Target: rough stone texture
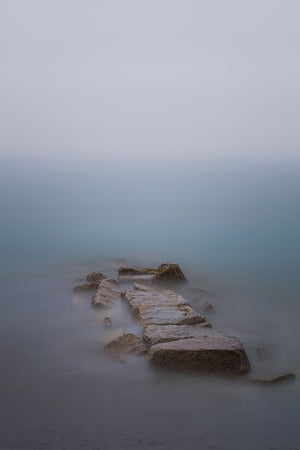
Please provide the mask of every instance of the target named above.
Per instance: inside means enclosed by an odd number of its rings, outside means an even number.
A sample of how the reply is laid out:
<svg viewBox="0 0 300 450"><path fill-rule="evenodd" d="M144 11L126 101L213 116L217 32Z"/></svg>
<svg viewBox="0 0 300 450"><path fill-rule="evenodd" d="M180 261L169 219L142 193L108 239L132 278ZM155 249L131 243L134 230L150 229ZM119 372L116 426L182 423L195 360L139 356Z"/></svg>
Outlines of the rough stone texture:
<svg viewBox="0 0 300 450"><path fill-rule="evenodd" d="M143 268L145 269L138 268L124 267L120 267L118 271L119 276L128 276L147 275L154 275L156 274L156 270L155 269Z"/></svg>
<svg viewBox="0 0 300 450"><path fill-rule="evenodd" d="M286 373L288 374L283 374L276 376L259 379L254 379L250 381L258 383L267 384L280 383L286 381L291 381L295 379L295 374L293 373Z"/></svg>
<svg viewBox="0 0 300 450"><path fill-rule="evenodd" d="M105 279L107 279L107 276L106 276L100 272L92 272L86 276L86 278L89 283L94 282L99 282Z"/></svg>
<svg viewBox="0 0 300 450"><path fill-rule="evenodd" d="M155 281L159 283L160 282L164 283L173 282L187 282L186 278L178 264L170 262L162 264L158 267L156 274Z"/></svg>
<svg viewBox="0 0 300 450"><path fill-rule="evenodd" d="M94 296L92 300L92 306L101 307L109 307L113 305L116 301L120 299L121 293L119 286L117 282L113 280L104 280L100 282L100 283Z"/></svg>
<svg viewBox="0 0 300 450"><path fill-rule="evenodd" d="M99 284L98 282L94 282L90 283L87 283L77 286L72 290L77 293L93 291L96 290Z"/></svg>
<svg viewBox="0 0 300 450"><path fill-rule="evenodd" d="M250 365L246 353L241 343L234 337L219 333L213 332L208 336L178 340L170 342L160 343L152 346L149 351L147 356L150 366L154 368L158 368L182 370L189 370L210 371L232 373L239 373L249 371Z"/></svg>
<svg viewBox="0 0 300 450"><path fill-rule="evenodd" d="M133 354L137 355L140 354L145 353L147 349L145 345L142 340L133 334L125 334L108 343L104 346L105 350L111 353L112 355L117 357L126 355L127 354Z"/></svg>
<svg viewBox="0 0 300 450"><path fill-rule="evenodd" d="M153 289L145 291L136 290L132 291L126 291L121 295L128 303L132 309L132 315L138 322L144 325L151 324L156 324L160 325L167 324L196 324L206 322L205 318L194 311L186 301L178 294L169 290L156 290Z"/></svg>
<svg viewBox="0 0 300 450"><path fill-rule="evenodd" d="M165 342L169 342L177 340L193 338L198 337L210 336L212 332L210 330L211 326L208 322L204 322L198 325L149 325L145 327L143 336L145 341L149 342L152 345Z"/></svg>

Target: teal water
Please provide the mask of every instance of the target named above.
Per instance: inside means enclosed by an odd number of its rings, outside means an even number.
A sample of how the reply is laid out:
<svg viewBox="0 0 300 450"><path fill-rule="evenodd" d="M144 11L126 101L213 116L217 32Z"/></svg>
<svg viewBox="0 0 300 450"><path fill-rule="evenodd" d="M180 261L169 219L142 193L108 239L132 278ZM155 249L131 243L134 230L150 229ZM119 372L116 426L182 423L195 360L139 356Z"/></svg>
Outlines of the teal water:
<svg viewBox="0 0 300 450"><path fill-rule="evenodd" d="M253 375L300 370L299 334L300 204L300 165L289 163L251 162L98 162L13 162L3 161L0 168L1 304L1 341L2 369L0 377L2 399L0 448L115 448L292 449L300 448L298 425L300 391L298 377L294 383L262 389L249 383L173 374L166 376L152 373L142 361L120 367L108 362L99 350L97 320L87 298L81 302L71 296L75 280L96 267L117 275L110 262L114 258L125 258L129 264L156 265L172 259L180 264L192 285L212 291L217 312L211 319L214 327L232 332L242 340L249 354ZM260 364L255 357L256 347L264 347L271 354L269 363ZM135 330L135 325L126 317L126 330ZM116 314L116 323L124 327L124 319Z"/></svg>

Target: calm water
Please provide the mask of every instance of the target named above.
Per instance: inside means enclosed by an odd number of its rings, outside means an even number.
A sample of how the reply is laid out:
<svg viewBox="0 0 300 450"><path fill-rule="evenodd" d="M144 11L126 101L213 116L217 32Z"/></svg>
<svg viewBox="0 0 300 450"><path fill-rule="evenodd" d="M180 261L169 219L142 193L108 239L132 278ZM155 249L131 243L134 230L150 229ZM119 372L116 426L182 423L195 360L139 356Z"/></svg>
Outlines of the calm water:
<svg viewBox="0 0 300 450"><path fill-rule="evenodd" d="M0 347L1 361L0 384L1 401L0 449L9 449L212 449L228 450L253 449L300 450L299 414L300 390L299 320L300 218L300 166L290 164L244 163L105 163L101 162L63 163L2 162L0 169L1 245ZM295 382L269 387L249 383L246 376L235 380L195 375L158 373L149 370L143 358L134 358L125 365L109 361L101 349L107 332L102 325L102 313L90 308L90 296L73 296L72 289L89 270L99 269L114 277L118 274L112 263L113 258L125 258L128 264L156 265L173 259L181 265L192 286L204 288L214 293L215 314L209 317L214 327L235 334L245 344L251 363L253 377L293 371L298 375ZM141 330L132 321L124 305L119 305L111 312L114 328L139 334ZM256 347L264 347L270 359L262 363L255 358ZM190 299L195 309L200 308L202 300Z"/></svg>

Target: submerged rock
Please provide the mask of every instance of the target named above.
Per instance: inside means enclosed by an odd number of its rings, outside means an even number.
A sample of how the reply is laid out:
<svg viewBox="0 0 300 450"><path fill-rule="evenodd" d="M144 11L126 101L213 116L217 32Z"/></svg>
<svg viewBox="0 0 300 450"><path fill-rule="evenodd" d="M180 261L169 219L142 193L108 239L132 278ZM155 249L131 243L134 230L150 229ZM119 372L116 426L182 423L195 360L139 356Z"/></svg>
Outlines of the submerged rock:
<svg viewBox="0 0 300 450"><path fill-rule="evenodd" d="M92 306L101 307L109 307L113 305L117 301L121 298L121 292L118 283L113 280L104 279L106 280L101 281L99 285L95 294L92 299Z"/></svg>
<svg viewBox="0 0 300 450"><path fill-rule="evenodd" d="M77 293L93 291L94 290L96 290L99 284L98 282L94 282L90 283L87 283L80 285L77 286L72 290Z"/></svg>
<svg viewBox="0 0 300 450"><path fill-rule="evenodd" d="M171 282L187 282L187 280L184 274L178 264L170 262L168 262L160 265L157 270L156 273L155 281L158 282L166 283Z"/></svg>
<svg viewBox="0 0 300 450"><path fill-rule="evenodd" d="M261 360L261 362L269 359L268 353L266 352L264 348L260 347L258 347L255 352L256 357L260 362Z"/></svg>
<svg viewBox="0 0 300 450"><path fill-rule="evenodd" d="M116 357L123 356L127 354L131 354L138 355L146 352L147 348L140 338L139 338L133 334L129 333L130 334L125 334L113 340L105 345L104 349Z"/></svg>
<svg viewBox="0 0 300 450"><path fill-rule="evenodd" d="M240 373L248 371L250 367L249 361L246 353L241 343L235 337L226 335L222 333L211 332L210 334L202 337L190 338L156 344L151 347L148 353L147 359L151 367L156 368L183 370L189 370L210 371L230 373Z"/></svg>
<svg viewBox="0 0 300 450"><path fill-rule="evenodd" d="M152 346L158 343L169 342L184 339L186 339L211 335L211 331L206 329L212 327L208 322L204 322L197 325L148 325L144 330L143 336L145 341L149 342Z"/></svg>
<svg viewBox="0 0 300 450"><path fill-rule="evenodd" d="M153 324L161 325L166 324L196 324L206 322L206 319L201 315L194 311L184 298L172 291L168 290L158 290L150 289L146 291L142 290L126 291L122 293L122 297L127 301L131 308L133 317L140 323L144 325Z"/></svg>
<svg viewBox="0 0 300 450"><path fill-rule="evenodd" d="M89 283L96 282L100 283L99 282L105 279L107 279L107 276L100 272L92 272L87 275L86 278Z"/></svg>
<svg viewBox="0 0 300 450"><path fill-rule="evenodd" d="M215 308L211 303L207 302L205 302L205 303L201 305L201 308L204 313L214 313L216 312Z"/></svg>
<svg viewBox="0 0 300 450"><path fill-rule="evenodd" d="M285 373L287 374L283 374L275 376L265 378L257 379L252 379L251 381L253 382L265 384L281 383L281 382L294 380L295 378L295 374L293 373Z"/></svg>
<svg viewBox="0 0 300 450"><path fill-rule="evenodd" d="M138 268L124 267L120 267L118 271L120 277L121 276L127 276L146 275L154 275L156 274L156 270L155 269L147 268Z"/></svg>
<svg viewBox="0 0 300 450"><path fill-rule="evenodd" d="M105 317L104 319L104 323L107 328L111 328L112 326L112 322L110 317Z"/></svg>
<svg viewBox="0 0 300 450"><path fill-rule="evenodd" d="M151 282L155 279L156 271L155 269L151 269L145 268L145 269L126 267L120 267L118 271L118 278L120 282Z"/></svg>

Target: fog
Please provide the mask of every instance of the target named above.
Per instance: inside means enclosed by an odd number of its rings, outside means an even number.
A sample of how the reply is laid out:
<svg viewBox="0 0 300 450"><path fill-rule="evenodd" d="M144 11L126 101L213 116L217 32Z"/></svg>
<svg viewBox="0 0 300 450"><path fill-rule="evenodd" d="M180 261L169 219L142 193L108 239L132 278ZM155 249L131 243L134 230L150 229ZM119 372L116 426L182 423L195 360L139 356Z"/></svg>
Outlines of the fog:
<svg viewBox="0 0 300 450"><path fill-rule="evenodd" d="M298 1L185 1L153 0L149 2L139 0L83 1L44 1L0 0L1 93L0 114L0 152L2 157L46 158L71 157L109 159L235 157L297 158L299 144L298 121L300 114L300 64L299 59L300 35L299 22L300 6Z"/></svg>

